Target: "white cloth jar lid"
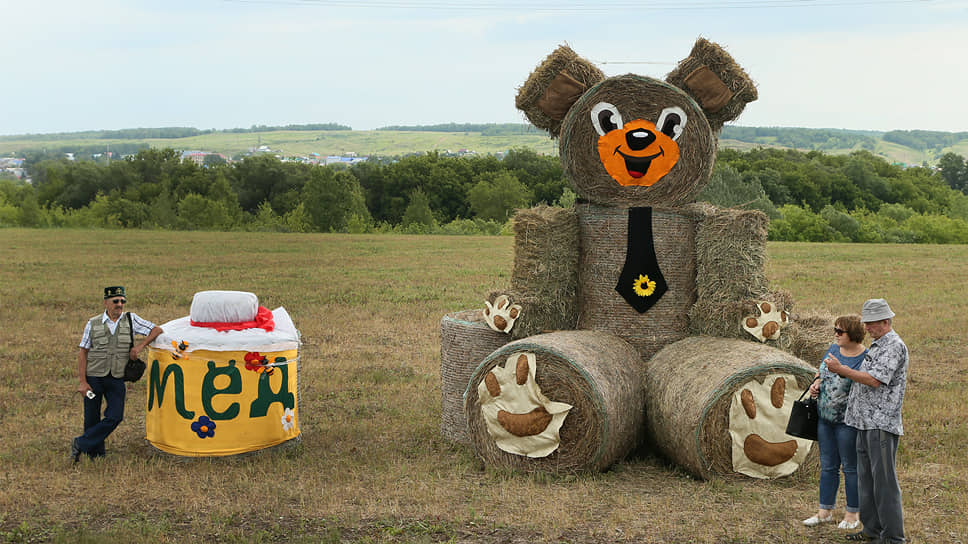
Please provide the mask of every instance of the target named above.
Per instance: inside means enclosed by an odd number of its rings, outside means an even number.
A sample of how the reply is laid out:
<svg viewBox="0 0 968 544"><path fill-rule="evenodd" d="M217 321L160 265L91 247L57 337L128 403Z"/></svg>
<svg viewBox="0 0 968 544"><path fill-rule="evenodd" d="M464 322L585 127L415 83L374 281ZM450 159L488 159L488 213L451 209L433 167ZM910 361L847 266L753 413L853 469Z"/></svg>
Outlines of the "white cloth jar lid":
<svg viewBox="0 0 968 544"><path fill-rule="evenodd" d="M258 312L259 304L258 298L254 293L238 291L223 291L214 290L198 292L194 295L190 310L190 317L192 321L203 323L234 323L254 321Z"/></svg>

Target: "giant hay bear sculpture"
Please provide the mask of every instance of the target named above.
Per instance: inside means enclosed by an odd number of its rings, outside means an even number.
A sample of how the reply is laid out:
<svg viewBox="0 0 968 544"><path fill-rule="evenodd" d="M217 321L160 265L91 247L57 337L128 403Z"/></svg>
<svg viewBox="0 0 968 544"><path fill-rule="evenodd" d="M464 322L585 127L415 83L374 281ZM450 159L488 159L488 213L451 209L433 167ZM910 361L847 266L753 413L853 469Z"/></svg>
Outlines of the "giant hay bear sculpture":
<svg viewBox="0 0 968 544"><path fill-rule="evenodd" d="M477 319L482 346L494 344L494 330L510 338L482 360L468 360L461 375L443 374L445 408L455 404L446 384L464 384L463 405L467 428L451 432L451 439L470 442L487 465L526 471L601 470L620 459L647 437L672 460L699 477L736 472L763 478L788 475L804 464L812 444L783 433L791 404L810 383L815 369L777 346L789 348L790 296L769 290L763 271L767 217L758 211L721 210L694 200L710 178L716 151L716 132L758 96L753 82L720 46L700 38L689 55L663 81L631 74L609 78L566 46L559 47L533 72L518 93L516 105L536 125L558 138L564 172L580 199L574 209L542 207L519 211L515 218L515 260L510 289L492 294ZM453 368L453 352L476 352L454 344L452 333L442 338L442 358ZM445 316L442 328L453 328L455 319Z"/></svg>

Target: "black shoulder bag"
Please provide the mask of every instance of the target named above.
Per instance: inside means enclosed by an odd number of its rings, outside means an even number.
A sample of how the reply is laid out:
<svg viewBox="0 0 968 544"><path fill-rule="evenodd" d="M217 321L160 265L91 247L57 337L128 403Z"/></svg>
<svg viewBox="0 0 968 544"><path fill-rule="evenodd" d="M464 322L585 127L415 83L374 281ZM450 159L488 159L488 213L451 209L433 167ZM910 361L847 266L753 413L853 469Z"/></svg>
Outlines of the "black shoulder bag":
<svg viewBox="0 0 968 544"><path fill-rule="evenodd" d="M131 359L129 354L129 359L125 366L123 379L124 381L133 382L140 380L146 368L146 363L138 359ZM131 317L129 312L126 314L129 325L130 344L129 353L134 344L133 339L133 326Z"/></svg>
<svg viewBox="0 0 968 544"><path fill-rule="evenodd" d="M801 394L801 398L794 402L786 430L786 434L804 439L816 441L818 437L817 432L818 413L816 400L809 396L806 400L802 400L804 395L809 391L809 387Z"/></svg>

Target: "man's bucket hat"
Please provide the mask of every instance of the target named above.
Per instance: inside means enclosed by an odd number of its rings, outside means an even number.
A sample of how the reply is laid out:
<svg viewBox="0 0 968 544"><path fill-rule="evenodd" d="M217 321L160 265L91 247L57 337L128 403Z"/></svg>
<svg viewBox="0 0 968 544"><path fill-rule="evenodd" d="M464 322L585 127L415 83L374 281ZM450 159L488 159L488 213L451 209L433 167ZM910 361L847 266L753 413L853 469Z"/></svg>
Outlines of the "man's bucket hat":
<svg viewBox="0 0 968 544"><path fill-rule="evenodd" d="M865 302L862 308L862 322L868 323L892 318L896 315L891 309L885 299L870 299Z"/></svg>

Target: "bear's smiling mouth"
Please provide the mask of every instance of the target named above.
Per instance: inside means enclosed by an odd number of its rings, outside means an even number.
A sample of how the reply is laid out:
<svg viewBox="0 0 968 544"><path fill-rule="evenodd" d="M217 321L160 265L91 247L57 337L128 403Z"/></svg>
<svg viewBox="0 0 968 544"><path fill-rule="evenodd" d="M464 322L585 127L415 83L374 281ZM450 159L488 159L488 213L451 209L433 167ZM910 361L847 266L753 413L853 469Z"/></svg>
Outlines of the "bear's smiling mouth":
<svg viewBox="0 0 968 544"><path fill-rule="evenodd" d="M620 151L620 147L617 147L613 153L621 156L625 161L627 171L630 176L637 179L643 177L647 172L653 160L664 155L664 152L660 146L659 152L653 155L644 157L636 157L627 155Z"/></svg>

